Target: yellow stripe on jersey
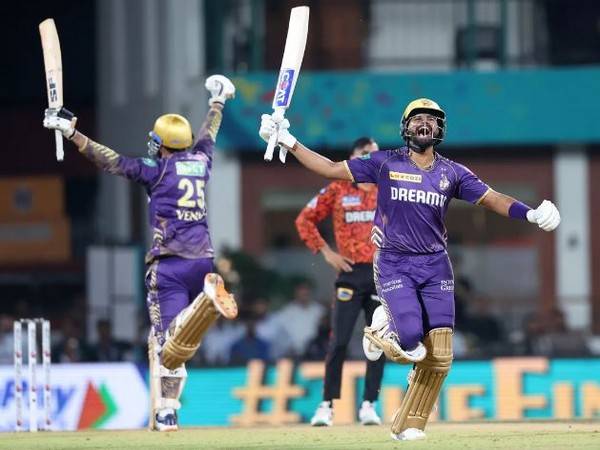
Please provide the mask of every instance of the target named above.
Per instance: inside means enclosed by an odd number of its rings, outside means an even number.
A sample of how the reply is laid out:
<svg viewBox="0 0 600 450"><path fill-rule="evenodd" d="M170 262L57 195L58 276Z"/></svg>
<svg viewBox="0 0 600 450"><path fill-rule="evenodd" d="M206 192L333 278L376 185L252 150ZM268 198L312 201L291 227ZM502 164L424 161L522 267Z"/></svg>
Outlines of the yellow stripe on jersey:
<svg viewBox="0 0 600 450"><path fill-rule="evenodd" d="M348 165L348 161L346 160L344 160L343 163L346 170L350 178L350 181L354 183L355 183L355 180L351 171Z"/></svg>
<svg viewBox="0 0 600 450"><path fill-rule="evenodd" d="M481 204L481 203L484 199L492 190L491 188L488 188L486 191L475 203L477 205Z"/></svg>

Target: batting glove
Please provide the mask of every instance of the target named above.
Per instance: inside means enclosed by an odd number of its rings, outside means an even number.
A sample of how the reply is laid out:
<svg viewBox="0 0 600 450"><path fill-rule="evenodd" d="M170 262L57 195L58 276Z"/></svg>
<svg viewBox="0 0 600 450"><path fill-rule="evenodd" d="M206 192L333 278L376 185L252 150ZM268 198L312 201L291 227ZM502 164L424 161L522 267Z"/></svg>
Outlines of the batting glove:
<svg viewBox="0 0 600 450"><path fill-rule="evenodd" d="M280 122L275 120L272 115L266 114L261 115L261 124L259 132L260 137L266 142L268 143L271 136L276 133L277 135L277 144L282 145L288 148L292 148L297 141L297 140L288 130L290 124L287 119L282 119Z"/></svg>
<svg viewBox="0 0 600 450"><path fill-rule="evenodd" d="M557 228L561 220L559 211L553 203L545 199L536 209L529 210L527 213L527 220L532 223L536 223L539 227L545 231L551 231Z"/></svg>
<svg viewBox="0 0 600 450"><path fill-rule="evenodd" d="M75 135L75 127L77 120L73 113L62 107L60 109L52 108L48 108L45 110L45 114L43 122L43 127L53 130L59 130L65 138L70 139Z"/></svg>
<svg viewBox="0 0 600 450"><path fill-rule="evenodd" d="M216 102L224 105L227 100L235 96L235 87L231 81L225 76L216 74L218 75L212 75L207 78L205 82L205 88L212 94L208 102L209 106Z"/></svg>

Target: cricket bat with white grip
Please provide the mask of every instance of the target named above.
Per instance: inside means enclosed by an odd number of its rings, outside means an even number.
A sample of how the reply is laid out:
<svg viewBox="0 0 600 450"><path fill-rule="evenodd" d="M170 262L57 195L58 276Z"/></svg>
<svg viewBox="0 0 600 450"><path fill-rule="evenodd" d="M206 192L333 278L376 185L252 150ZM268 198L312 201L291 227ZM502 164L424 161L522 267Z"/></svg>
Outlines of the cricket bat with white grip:
<svg viewBox="0 0 600 450"><path fill-rule="evenodd" d="M272 105L274 111L273 115L278 122L283 120L286 110L290 104L299 74L305 49L307 37L309 20L309 6L300 6L292 8L291 12L283 57ZM264 160L268 161L272 160L277 141L277 134L273 134L270 139L264 156ZM285 161L287 150L281 146L279 153L279 158L283 164Z"/></svg>
<svg viewBox="0 0 600 450"><path fill-rule="evenodd" d="M63 105L62 59L61 55L60 44L55 23L52 18L48 18L39 24L39 30L41 39L46 77L46 83L49 108L53 108L60 109ZM64 158L64 154L62 135L60 131L55 130L56 152L56 159L61 162Z"/></svg>

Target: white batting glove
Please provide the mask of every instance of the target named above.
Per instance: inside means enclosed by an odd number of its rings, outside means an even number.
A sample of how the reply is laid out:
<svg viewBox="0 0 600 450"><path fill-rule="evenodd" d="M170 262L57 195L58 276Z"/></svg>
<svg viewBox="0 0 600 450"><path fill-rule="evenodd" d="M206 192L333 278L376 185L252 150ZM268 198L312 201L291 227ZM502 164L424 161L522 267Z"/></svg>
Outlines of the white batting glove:
<svg viewBox="0 0 600 450"><path fill-rule="evenodd" d="M288 130L290 124L288 120L284 119L279 122L275 121L272 115L266 114L261 115L261 124L259 132L260 137L267 143L273 134L277 133L277 144L282 145L288 148L292 148L297 141L297 140Z"/></svg>
<svg viewBox="0 0 600 450"><path fill-rule="evenodd" d="M206 89L211 93L211 97L208 102L210 107L215 101L224 105L227 100L235 96L235 87L231 81L226 77L222 75L216 74L208 77L205 82Z"/></svg>
<svg viewBox="0 0 600 450"><path fill-rule="evenodd" d="M75 127L77 120L73 113L62 107L60 109L52 108L48 108L45 110L45 114L43 122L43 127L53 130L58 130L62 133L64 137L70 140L75 135Z"/></svg>
<svg viewBox="0 0 600 450"><path fill-rule="evenodd" d="M561 220L559 211L553 203L545 199L536 209L529 210L527 213L527 220L532 223L536 224L545 231L551 231L557 228Z"/></svg>

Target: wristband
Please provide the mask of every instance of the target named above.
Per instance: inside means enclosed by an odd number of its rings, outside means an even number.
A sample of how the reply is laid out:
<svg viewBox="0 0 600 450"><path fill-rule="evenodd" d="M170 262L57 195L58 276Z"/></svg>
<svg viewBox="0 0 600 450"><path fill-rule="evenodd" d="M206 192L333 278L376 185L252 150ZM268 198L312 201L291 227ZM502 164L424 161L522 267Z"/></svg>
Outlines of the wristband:
<svg viewBox="0 0 600 450"><path fill-rule="evenodd" d="M527 212L532 209L520 201L514 201L509 208L508 213L509 217L523 220L527 220Z"/></svg>

